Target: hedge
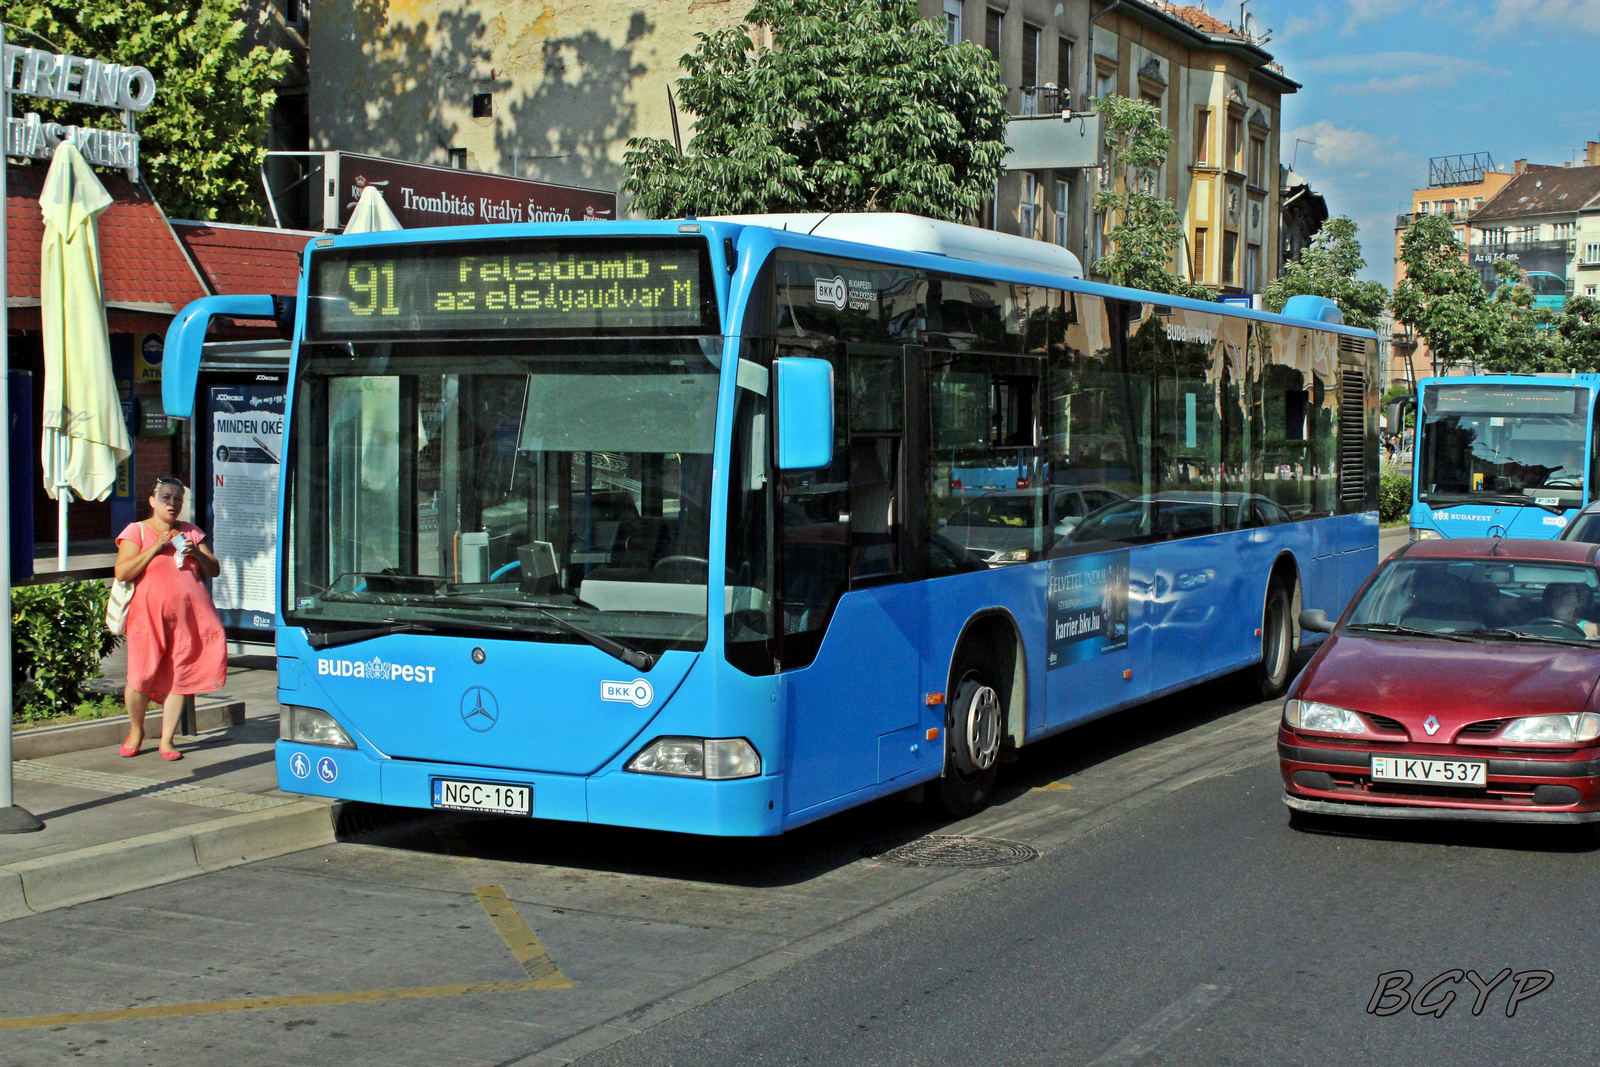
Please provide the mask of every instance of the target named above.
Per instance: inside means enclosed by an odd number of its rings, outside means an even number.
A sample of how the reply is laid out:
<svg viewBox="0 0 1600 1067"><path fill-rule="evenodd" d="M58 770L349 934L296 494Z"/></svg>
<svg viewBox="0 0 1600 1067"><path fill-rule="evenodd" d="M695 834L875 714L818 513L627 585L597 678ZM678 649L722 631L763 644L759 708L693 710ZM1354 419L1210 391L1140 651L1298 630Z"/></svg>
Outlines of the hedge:
<svg viewBox="0 0 1600 1067"><path fill-rule="evenodd" d="M1406 519L1411 505L1411 478L1396 474L1385 474L1380 476L1379 497L1379 514L1381 522L1386 523L1402 521Z"/></svg>
<svg viewBox="0 0 1600 1067"><path fill-rule="evenodd" d="M104 618L110 587L102 580L14 587L12 593L13 716L24 722L73 712L85 698L84 684L100 674L99 661L123 640L107 631Z"/></svg>

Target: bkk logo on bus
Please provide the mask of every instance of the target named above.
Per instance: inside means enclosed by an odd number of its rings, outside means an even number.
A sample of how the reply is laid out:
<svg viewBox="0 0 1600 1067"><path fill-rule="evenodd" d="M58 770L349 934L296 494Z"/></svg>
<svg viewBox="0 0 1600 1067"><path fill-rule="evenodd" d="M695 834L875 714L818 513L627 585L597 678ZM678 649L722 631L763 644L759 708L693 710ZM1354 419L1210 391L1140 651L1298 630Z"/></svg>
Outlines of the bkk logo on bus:
<svg viewBox="0 0 1600 1067"><path fill-rule="evenodd" d="M383 681L403 681L430 684L434 682L435 667L418 664L399 664L376 658L366 661L323 658L319 657L317 661L317 675L356 678Z"/></svg>

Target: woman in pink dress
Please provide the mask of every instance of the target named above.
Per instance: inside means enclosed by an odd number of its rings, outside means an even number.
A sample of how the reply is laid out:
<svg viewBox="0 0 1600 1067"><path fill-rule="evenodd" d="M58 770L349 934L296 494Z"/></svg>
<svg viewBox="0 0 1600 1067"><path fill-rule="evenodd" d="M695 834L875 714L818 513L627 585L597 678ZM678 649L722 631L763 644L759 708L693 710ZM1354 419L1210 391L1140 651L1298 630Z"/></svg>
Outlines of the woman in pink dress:
<svg viewBox="0 0 1600 1067"><path fill-rule="evenodd" d="M186 490L180 479L165 477L158 480L149 500L152 517L129 525L118 535L118 557L113 571L118 580L136 582L125 627L128 658L126 703L131 729L119 753L125 757L137 756L144 737L144 719L151 699L162 704L163 719L159 750L164 760L182 759L172 741L186 697L222 687L226 676L226 644L222 624L202 578L218 576L221 565L203 541L206 534L196 525L178 520Z"/></svg>

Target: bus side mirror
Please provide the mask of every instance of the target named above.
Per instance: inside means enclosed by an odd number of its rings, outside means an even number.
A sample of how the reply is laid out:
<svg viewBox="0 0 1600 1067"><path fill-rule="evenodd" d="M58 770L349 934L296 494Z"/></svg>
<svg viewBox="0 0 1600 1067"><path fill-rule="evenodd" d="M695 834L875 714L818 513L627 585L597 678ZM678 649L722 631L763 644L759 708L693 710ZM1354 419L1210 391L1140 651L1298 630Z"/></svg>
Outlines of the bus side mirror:
<svg viewBox="0 0 1600 1067"><path fill-rule="evenodd" d="M277 320L279 312L271 295L225 295L200 298L187 305L172 321L167 332L163 348L162 398L165 413L171 417L190 418L193 413L197 381L208 324L212 316L223 315L238 318Z"/></svg>
<svg viewBox="0 0 1600 1067"><path fill-rule="evenodd" d="M817 469L831 465L834 450L833 401L833 374L831 362L822 359L802 357L782 357L774 360L775 405L777 416L777 468L784 471Z"/></svg>
<svg viewBox="0 0 1600 1067"><path fill-rule="evenodd" d="M1389 405L1388 412L1388 427L1390 432L1398 433L1403 429L1405 414L1415 403L1415 395L1398 398Z"/></svg>
<svg viewBox="0 0 1600 1067"><path fill-rule="evenodd" d="M1334 623L1329 620L1326 613L1323 609L1305 609L1300 613L1299 624L1302 630L1319 633L1332 633L1334 629Z"/></svg>

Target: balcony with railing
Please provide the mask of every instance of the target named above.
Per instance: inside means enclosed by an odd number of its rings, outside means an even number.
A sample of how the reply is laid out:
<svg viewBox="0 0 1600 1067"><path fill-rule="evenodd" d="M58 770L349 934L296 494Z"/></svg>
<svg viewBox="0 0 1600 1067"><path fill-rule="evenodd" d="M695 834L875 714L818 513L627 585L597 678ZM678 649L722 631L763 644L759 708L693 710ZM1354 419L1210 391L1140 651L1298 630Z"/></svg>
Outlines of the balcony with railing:
<svg viewBox="0 0 1600 1067"><path fill-rule="evenodd" d="M1071 93L1069 89L1061 88L1051 85L1025 86L1020 88L1020 116L1027 117L1058 114L1071 111Z"/></svg>

